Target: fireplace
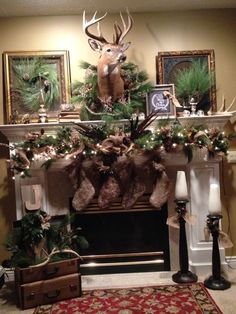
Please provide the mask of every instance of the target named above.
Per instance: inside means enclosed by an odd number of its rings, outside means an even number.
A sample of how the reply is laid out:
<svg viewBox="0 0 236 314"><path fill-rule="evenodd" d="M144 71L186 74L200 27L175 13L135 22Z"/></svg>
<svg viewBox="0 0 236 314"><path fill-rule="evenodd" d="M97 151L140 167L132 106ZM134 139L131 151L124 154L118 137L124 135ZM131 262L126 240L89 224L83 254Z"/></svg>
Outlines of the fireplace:
<svg viewBox="0 0 236 314"><path fill-rule="evenodd" d="M82 227L82 233L90 243L88 249L81 249L80 252L83 258L81 269L82 274L93 274L110 273L131 272L154 271L166 271L170 270L169 244L169 236L168 227L166 221L168 213L166 203L161 210L157 210L150 205L147 197L143 197L140 201L138 201L132 210L124 210L118 205L115 209L111 207L110 210L104 211L92 210L88 207L87 211L77 212L73 227Z"/></svg>
<svg viewBox="0 0 236 314"><path fill-rule="evenodd" d="M192 159L190 163L182 153L165 154L165 163L167 174L172 184L172 189L166 205L159 211L139 204L129 212L121 208L110 208L109 212L105 212L91 209L94 205L90 203L90 209L83 212L77 212L77 222L83 229L85 235L90 243L90 248L86 251L81 252L84 258L83 272L91 273L95 268L92 263L100 263L97 272L103 272L130 271L129 263L133 263L138 271L157 270L178 270L179 230L166 225L166 218L175 215L174 187L177 170L185 170L189 189L189 202L186 208L190 214L196 216L198 222L194 225L186 225L190 270L199 275L207 275L211 270L212 243L205 240L204 233L208 211L208 196L210 183L220 183L220 165L222 160L221 156L209 159L205 150L196 150ZM69 214L68 200L74 196L74 190L68 177L62 169L72 161L64 159L56 161L47 171L41 168L43 160L35 160L31 173L31 177L22 179L20 175L15 176L16 216L17 221L24 215L24 209L21 192L24 185L31 187L36 184L42 186L42 209L52 216ZM39 124L22 125L0 125L0 131L4 134L11 144L22 140L28 132L39 132ZM179 117L180 124L191 125L195 122L199 124L205 124L209 126L223 128L231 115L221 115L198 117ZM47 135L54 135L61 126L74 126L69 124L47 123L40 125L45 131ZM118 234L118 244L104 231L108 231L113 236ZM222 264L226 266L224 259L224 248L220 249ZM141 232L140 221L146 221L144 228ZM151 242L153 238L157 239L156 245ZM98 231L92 235L94 227ZM90 219L93 223L88 227ZM115 230L113 222L117 222ZM98 242L104 243L101 247ZM137 224L132 223L137 219ZM108 261L111 265L108 269ZM124 264L118 266L119 262ZM107 267L103 268L102 263ZM32 195L28 195L30 200ZM97 256L95 260L93 254ZM116 262L116 266L112 265Z"/></svg>

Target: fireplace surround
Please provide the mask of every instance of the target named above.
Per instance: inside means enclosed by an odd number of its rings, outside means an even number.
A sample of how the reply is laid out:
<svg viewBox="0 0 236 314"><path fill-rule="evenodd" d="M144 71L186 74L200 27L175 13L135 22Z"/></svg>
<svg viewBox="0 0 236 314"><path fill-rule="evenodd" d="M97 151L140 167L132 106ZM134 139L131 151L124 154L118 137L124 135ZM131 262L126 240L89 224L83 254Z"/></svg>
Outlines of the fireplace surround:
<svg viewBox="0 0 236 314"><path fill-rule="evenodd" d="M187 206L188 212L192 215L196 215L197 221L195 225L186 225L186 229L188 242L190 269L199 275L204 275L210 272L211 268L211 264L212 242L205 241L204 232L208 210L208 201L209 187L212 182L220 184L220 171L221 157L217 157L213 159L209 159L205 150L197 150L195 152L192 160L189 164L187 159L182 153L166 154L165 160L166 172L171 181L171 191L170 196L163 212L165 218L161 218L164 225L166 216L171 216L175 214L174 189L177 170L184 170L186 174L189 190L190 201ZM30 178L22 178L16 175L15 182L16 206L16 218L20 220L24 212L21 194L21 186L31 186L36 184L42 186L42 209L52 215L60 215L67 214L69 210L68 200L73 197L73 188L68 178L63 171L64 166L68 164L69 160L61 160L55 163L50 169L46 171L40 168L42 161L36 160L32 169ZM149 251L145 250L135 261L143 260L142 254L148 252L164 252L163 255L170 256L165 261L158 264L157 270L178 270L178 229L167 227L169 247L168 245L165 253L163 248L155 247ZM31 131L37 131L43 127L48 134L54 134L59 127L66 124L62 123L48 123L46 124L10 125L0 126L0 131L6 136L10 143L14 143L23 139L24 135ZM202 117L203 121L199 118L192 119L192 117L182 119L181 123L196 123L196 120L198 124L205 123L209 126L216 126L223 127L226 122L230 117L230 114L218 116ZM100 215L108 215L108 213L78 213L78 222L88 216L93 216L93 221ZM104 262L103 255L109 255L108 251L98 252L101 256L100 262ZM224 249L220 248L222 265L224 265ZM126 215L138 215L139 211L132 210ZM28 194L29 200L34 198L33 191L29 190ZM111 213L115 217L126 213L117 211L117 213ZM134 261L133 251L129 252L124 253L130 253L130 260ZM94 255L90 252L83 252L84 256ZM88 256L87 261L93 263L92 259ZM117 218L118 226L123 222ZM114 268L111 267L110 272L115 272ZM113 262L113 257L110 255L111 263ZM156 261L160 256L160 255L155 256ZM159 212L150 210L154 214ZM121 254L114 251L110 253ZM144 214L147 210L141 210ZM151 260L150 255L148 255L148 259ZM144 270L148 270L148 265ZM128 265L126 271L129 271ZM123 262L127 262L126 258Z"/></svg>

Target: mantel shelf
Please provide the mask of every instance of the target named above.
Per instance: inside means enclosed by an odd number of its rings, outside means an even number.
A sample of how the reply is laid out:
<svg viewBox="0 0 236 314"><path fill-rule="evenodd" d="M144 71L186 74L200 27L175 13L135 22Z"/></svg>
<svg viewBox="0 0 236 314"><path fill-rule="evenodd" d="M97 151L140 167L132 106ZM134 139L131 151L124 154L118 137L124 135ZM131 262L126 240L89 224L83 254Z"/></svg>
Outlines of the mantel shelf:
<svg viewBox="0 0 236 314"><path fill-rule="evenodd" d="M8 140L11 143L15 142L22 141L27 133L32 132L39 132L42 128L49 135L54 135L60 127L65 126L71 127L76 126L76 123L89 124L100 124L104 122L100 120L92 121L81 121L79 120L74 122L55 122L43 123L21 124L16 124L0 125L0 132L2 132ZM223 114L206 116L198 117L193 116L187 117L178 117L178 121L185 126L200 125L205 125L208 127L219 127L221 130L232 116L232 113L225 113ZM158 117L155 121L152 126L155 126L160 120L167 119L172 123L176 121L176 117L173 116L169 117ZM128 120L120 120L115 122L115 124L121 124L128 123Z"/></svg>

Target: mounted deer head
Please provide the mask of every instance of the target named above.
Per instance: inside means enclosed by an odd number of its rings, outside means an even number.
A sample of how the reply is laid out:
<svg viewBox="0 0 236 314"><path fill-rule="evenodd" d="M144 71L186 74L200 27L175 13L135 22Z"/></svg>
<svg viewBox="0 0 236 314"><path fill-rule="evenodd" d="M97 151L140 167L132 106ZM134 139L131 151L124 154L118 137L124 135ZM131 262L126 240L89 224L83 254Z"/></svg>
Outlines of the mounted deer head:
<svg viewBox="0 0 236 314"><path fill-rule="evenodd" d="M97 81L98 85L98 94L100 99L103 104L111 105L113 102L123 98L124 92L124 82L121 76L120 68L120 64L124 62L127 59L124 53L128 48L131 42L123 43L121 42L128 33L132 27L133 21L127 9L128 25L127 27L121 12L120 15L123 26L123 31L117 22L114 23L114 27L113 42L111 43L106 40L103 36L101 32L99 22L106 17L107 13L100 17L96 18L97 11L95 13L90 21L86 21L85 12L84 10L83 17L83 30L90 38L88 41L91 48L96 51L100 52L100 57L97 66L97 73L98 77ZM89 32L89 27L97 23L97 28L98 34L97 36Z"/></svg>

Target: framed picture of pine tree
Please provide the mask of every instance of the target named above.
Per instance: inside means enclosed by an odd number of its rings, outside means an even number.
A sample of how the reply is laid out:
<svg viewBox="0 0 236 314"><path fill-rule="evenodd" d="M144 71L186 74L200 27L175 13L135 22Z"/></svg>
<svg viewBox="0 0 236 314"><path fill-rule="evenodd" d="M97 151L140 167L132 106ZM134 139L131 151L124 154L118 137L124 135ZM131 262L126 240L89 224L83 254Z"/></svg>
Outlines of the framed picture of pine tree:
<svg viewBox="0 0 236 314"><path fill-rule="evenodd" d="M157 84L174 84L175 88L176 96L181 104L185 103L187 98L194 96L193 93L197 91L198 96L197 103L198 101L197 109L206 112L209 110L216 111L216 91L215 68L215 56L213 48L208 50L173 51L166 51L158 52L156 59L156 64Z"/></svg>

